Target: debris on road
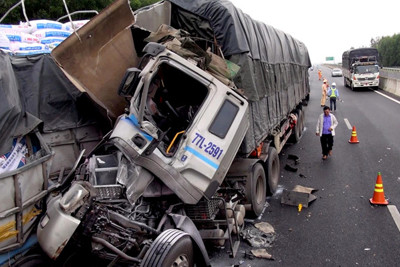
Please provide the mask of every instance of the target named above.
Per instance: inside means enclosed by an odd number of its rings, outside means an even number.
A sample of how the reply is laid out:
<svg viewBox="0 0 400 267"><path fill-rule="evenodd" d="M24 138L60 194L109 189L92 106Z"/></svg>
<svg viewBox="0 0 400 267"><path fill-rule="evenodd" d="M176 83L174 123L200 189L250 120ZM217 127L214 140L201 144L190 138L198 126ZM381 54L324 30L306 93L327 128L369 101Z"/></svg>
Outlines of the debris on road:
<svg viewBox="0 0 400 267"><path fill-rule="evenodd" d="M269 224L265 222L261 222L254 225L250 224L246 226L246 228L242 230L241 234L244 240L246 240L252 247L261 248L265 248L270 247L275 238L276 235L273 227Z"/></svg>
<svg viewBox="0 0 400 267"><path fill-rule="evenodd" d="M273 260L274 260L274 259L271 254L270 254L265 250L267 249L254 249L256 250L251 250L251 251L255 257L260 258L268 259Z"/></svg>
<svg viewBox="0 0 400 267"><path fill-rule="evenodd" d="M300 203L301 205L302 203L302 207L307 208L309 204L309 203L313 202L316 198L317 197L311 193L317 190L317 189L306 187L300 185L296 185L291 191L287 190L284 190L282 194L281 200L281 204L285 204L294 206L298 207Z"/></svg>
<svg viewBox="0 0 400 267"><path fill-rule="evenodd" d="M291 159L295 161L295 165L299 164L299 160L300 160L298 156L297 155L289 154L288 157L288 159Z"/></svg>
<svg viewBox="0 0 400 267"><path fill-rule="evenodd" d="M272 225L266 222L259 222L254 225L256 228L260 230L266 234L275 234L275 231Z"/></svg>
<svg viewBox="0 0 400 267"><path fill-rule="evenodd" d="M291 154L289 154L288 157L288 159L294 160L294 164L297 165L299 164L299 157L295 155ZM286 164L284 168L284 169L292 172L296 172L298 169L298 168L290 166L289 164Z"/></svg>
<svg viewBox="0 0 400 267"><path fill-rule="evenodd" d="M299 168L291 167L290 165L286 164L284 168L284 169L292 172L296 172L298 169Z"/></svg>

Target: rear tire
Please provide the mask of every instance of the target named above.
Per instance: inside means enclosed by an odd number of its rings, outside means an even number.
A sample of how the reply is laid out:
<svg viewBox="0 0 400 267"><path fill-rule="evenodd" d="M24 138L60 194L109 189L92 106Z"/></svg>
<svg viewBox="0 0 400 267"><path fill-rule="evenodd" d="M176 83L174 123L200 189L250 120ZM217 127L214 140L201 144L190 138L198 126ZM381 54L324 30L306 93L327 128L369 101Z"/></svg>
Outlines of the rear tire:
<svg viewBox="0 0 400 267"><path fill-rule="evenodd" d="M292 134L291 138L293 143L297 143L300 139L303 133L304 123L304 121L303 110L299 109L298 108L295 112L295 113L297 117L297 121Z"/></svg>
<svg viewBox="0 0 400 267"><path fill-rule="evenodd" d="M49 260L43 255L38 254L34 254L34 255L23 256L23 257L14 262L12 266L17 267L23 267L40 266L44 266L42 267L48 266L48 267L52 266Z"/></svg>
<svg viewBox="0 0 400 267"><path fill-rule="evenodd" d="M192 240L188 234L182 231L175 229L168 229L160 234L154 241L149 249L146 254L141 264L142 267L158 267L175 266L190 267L194 266L194 257Z"/></svg>
<svg viewBox="0 0 400 267"><path fill-rule="evenodd" d="M251 208L250 217L258 217L262 213L266 200L266 174L264 169L261 163L256 163L253 167L251 173L247 176L246 189L246 194L247 202L251 204Z"/></svg>
<svg viewBox="0 0 400 267"><path fill-rule="evenodd" d="M267 168L267 172L268 190L268 194L273 195L276 191L278 187L280 171L280 165L279 156L276 149L273 147L269 147L268 151Z"/></svg>

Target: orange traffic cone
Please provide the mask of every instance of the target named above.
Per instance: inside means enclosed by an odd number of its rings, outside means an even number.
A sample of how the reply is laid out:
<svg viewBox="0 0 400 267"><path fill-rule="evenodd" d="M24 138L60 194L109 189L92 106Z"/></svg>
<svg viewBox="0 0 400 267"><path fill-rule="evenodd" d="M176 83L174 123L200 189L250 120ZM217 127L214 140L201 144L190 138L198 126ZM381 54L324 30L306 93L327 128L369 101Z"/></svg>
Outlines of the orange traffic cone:
<svg viewBox="0 0 400 267"><path fill-rule="evenodd" d="M359 143L357 136L356 129L356 128L357 127L353 126L351 137L349 141L349 143Z"/></svg>
<svg viewBox="0 0 400 267"><path fill-rule="evenodd" d="M372 204L381 205L387 205L388 203L389 202L385 199L383 186L382 181L381 174L382 173L378 172L375 188L373 195L374 196L370 199L370 203Z"/></svg>

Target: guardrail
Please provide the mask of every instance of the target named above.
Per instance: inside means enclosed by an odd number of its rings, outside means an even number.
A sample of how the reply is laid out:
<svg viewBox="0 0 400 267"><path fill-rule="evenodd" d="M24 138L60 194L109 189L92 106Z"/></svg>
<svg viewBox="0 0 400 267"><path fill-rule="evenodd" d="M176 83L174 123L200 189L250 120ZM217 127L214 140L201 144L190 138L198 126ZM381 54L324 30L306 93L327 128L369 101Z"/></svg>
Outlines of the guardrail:
<svg viewBox="0 0 400 267"><path fill-rule="evenodd" d="M381 69L380 70L380 76L383 77L391 79L400 80L400 68L383 68Z"/></svg>
<svg viewBox="0 0 400 267"><path fill-rule="evenodd" d="M380 69L380 83L379 87L384 90L394 94L400 96L400 68L384 68Z"/></svg>
<svg viewBox="0 0 400 267"><path fill-rule="evenodd" d="M389 71L395 71L400 72L400 67L396 67L390 68L385 67L381 69Z"/></svg>

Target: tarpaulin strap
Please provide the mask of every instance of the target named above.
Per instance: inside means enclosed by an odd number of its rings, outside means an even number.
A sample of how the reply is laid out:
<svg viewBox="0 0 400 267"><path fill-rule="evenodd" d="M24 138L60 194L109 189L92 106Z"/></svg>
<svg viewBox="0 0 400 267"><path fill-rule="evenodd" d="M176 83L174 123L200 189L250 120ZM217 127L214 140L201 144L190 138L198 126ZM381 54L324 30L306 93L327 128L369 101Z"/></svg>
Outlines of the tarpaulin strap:
<svg viewBox="0 0 400 267"><path fill-rule="evenodd" d="M17 235L19 231L18 230L14 230L16 224L15 220L14 220L0 226L0 242L15 236ZM22 220L22 224L24 225L29 222L35 217L42 212L34 207L31 211L23 216Z"/></svg>

